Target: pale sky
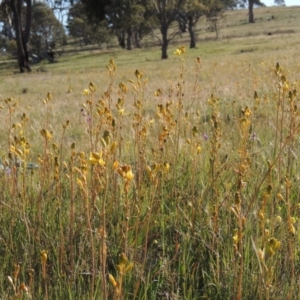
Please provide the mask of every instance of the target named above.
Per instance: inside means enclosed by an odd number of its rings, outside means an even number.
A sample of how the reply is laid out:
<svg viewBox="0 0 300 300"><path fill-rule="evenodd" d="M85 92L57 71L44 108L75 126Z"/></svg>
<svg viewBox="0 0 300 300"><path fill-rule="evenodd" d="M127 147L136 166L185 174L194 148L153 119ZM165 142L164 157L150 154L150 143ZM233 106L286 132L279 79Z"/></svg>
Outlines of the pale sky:
<svg viewBox="0 0 300 300"><path fill-rule="evenodd" d="M286 7L287 6L300 6L300 0L285 0ZM267 6L273 6L274 4L274 0L261 0L261 2L262 2Z"/></svg>

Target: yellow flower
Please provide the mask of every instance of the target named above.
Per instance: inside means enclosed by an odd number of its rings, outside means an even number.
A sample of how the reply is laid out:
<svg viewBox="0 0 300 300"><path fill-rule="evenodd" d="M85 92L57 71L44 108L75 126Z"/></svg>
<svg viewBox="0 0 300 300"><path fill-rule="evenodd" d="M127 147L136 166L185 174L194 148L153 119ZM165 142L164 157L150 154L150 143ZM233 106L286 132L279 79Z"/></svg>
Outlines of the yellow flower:
<svg viewBox="0 0 300 300"><path fill-rule="evenodd" d="M89 86L89 90L92 92L95 92L96 90L96 86L92 83L94 82L90 82Z"/></svg>
<svg viewBox="0 0 300 300"><path fill-rule="evenodd" d="M47 95L47 99L48 101L52 99L52 96L50 92L48 92Z"/></svg>
<svg viewBox="0 0 300 300"><path fill-rule="evenodd" d="M263 249L264 250L258 249L257 252L257 254L260 260L263 261L265 257L265 250Z"/></svg>
<svg viewBox="0 0 300 300"><path fill-rule="evenodd" d="M117 161L116 160L113 164L113 170L117 170L119 166L119 162Z"/></svg>
<svg viewBox="0 0 300 300"><path fill-rule="evenodd" d="M121 165L117 170L118 174L124 178L126 182L131 182L134 177L134 173L133 175L132 169L130 165Z"/></svg>
<svg viewBox="0 0 300 300"><path fill-rule="evenodd" d="M236 233L233 237L233 241L235 245L238 244L239 238L238 239L238 234Z"/></svg>
<svg viewBox="0 0 300 300"><path fill-rule="evenodd" d="M134 265L132 262L128 264L125 269L125 273L127 273L132 270L132 269Z"/></svg>
<svg viewBox="0 0 300 300"><path fill-rule="evenodd" d="M186 50L184 46L179 46L181 47L178 47L174 53L175 55L179 56L186 53Z"/></svg>
<svg viewBox="0 0 300 300"><path fill-rule="evenodd" d="M85 95L89 95L89 89L84 89L82 94Z"/></svg>
<svg viewBox="0 0 300 300"><path fill-rule="evenodd" d="M43 137L47 140L53 139L52 138L52 132L47 131L49 130L42 129L40 132Z"/></svg>
<svg viewBox="0 0 300 300"><path fill-rule="evenodd" d="M45 250L43 250L40 252L41 256L42 263L44 263L45 264L47 260L48 256L47 258L47 251Z"/></svg>
<svg viewBox="0 0 300 300"><path fill-rule="evenodd" d="M128 259L126 255L123 253L122 252L119 256L119 260L120 264L122 264L126 265L128 263Z"/></svg>
<svg viewBox="0 0 300 300"><path fill-rule="evenodd" d="M78 178L77 179L77 184L80 186L78 187L82 189L80 190L84 190L83 182Z"/></svg>
<svg viewBox="0 0 300 300"><path fill-rule="evenodd" d="M158 97L162 95L162 91L159 87L156 92L153 94L157 97Z"/></svg>
<svg viewBox="0 0 300 300"><path fill-rule="evenodd" d="M127 181L131 181L134 177L134 173L133 175L131 168L126 174L126 177Z"/></svg>
<svg viewBox="0 0 300 300"><path fill-rule="evenodd" d="M278 197L276 198L282 201L285 201L284 198L281 193L277 193L276 197Z"/></svg>
<svg viewBox="0 0 300 300"><path fill-rule="evenodd" d="M114 153L115 150L117 146L117 142L115 141L114 140L111 144L110 148L110 152L113 153Z"/></svg>
<svg viewBox="0 0 300 300"><path fill-rule="evenodd" d="M109 281L115 289L116 288L117 288L118 285L114 277L112 276L114 275L109 274L108 277L109 277Z"/></svg>
<svg viewBox="0 0 300 300"><path fill-rule="evenodd" d="M293 234L293 236L296 232L296 231L294 226L291 222L288 227L289 232Z"/></svg>
<svg viewBox="0 0 300 300"><path fill-rule="evenodd" d="M85 153L82 151L77 154L80 159L85 159Z"/></svg>
<svg viewBox="0 0 300 300"><path fill-rule="evenodd" d="M13 146L10 147L10 152L18 156L19 157L23 158L23 153L21 149L16 148Z"/></svg>
<svg viewBox="0 0 300 300"><path fill-rule="evenodd" d="M179 48L175 50L177 51L174 52L175 55L180 56L181 54L181 50Z"/></svg>
<svg viewBox="0 0 300 300"><path fill-rule="evenodd" d="M249 109L250 108L246 106L246 107L242 109L242 112L245 117L248 118L252 115L252 111Z"/></svg>
<svg viewBox="0 0 300 300"><path fill-rule="evenodd" d="M277 251L280 247L281 246L281 242L276 239L277 238L272 237L268 239L267 246L267 253L271 256L273 256Z"/></svg>
<svg viewBox="0 0 300 300"><path fill-rule="evenodd" d="M182 54L185 54L186 53L186 49L185 46L180 46L179 48Z"/></svg>
<svg viewBox="0 0 300 300"><path fill-rule="evenodd" d="M200 154L202 150L201 146L198 146L197 149L197 154Z"/></svg>
<svg viewBox="0 0 300 300"><path fill-rule="evenodd" d="M264 220L264 213L261 209L258 214L258 216L260 220Z"/></svg>
<svg viewBox="0 0 300 300"><path fill-rule="evenodd" d="M142 73L138 70L135 71L135 77L136 75L137 79L141 79L143 75L143 73Z"/></svg>
<svg viewBox="0 0 300 300"><path fill-rule="evenodd" d="M119 109L118 112L120 116L124 116L125 110L123 109Z"/></svg>
<svg viewBox="0 0 300 300"><path fill-rule="evenodd" d="M127 93L127 89L128 90L126 85L122 82L119 84L119 87L123 93Z"/></svg>
<svg viewBox="0 0 300 300"><path fill-rule="evenodd" d="M170 164L168 162L164 162L163 167L164 167L163 170L165 173L168 173L170 168Z"/></svg>
<svg viewBox="0 0 300 300"><path fill-rule="evenodd" d="M96 165L105 166L105 162L102 158L102 151L98 152L100 153L94 152L93 151L90 155L89 159L89 163L94 164L92 165Z"/></svg>

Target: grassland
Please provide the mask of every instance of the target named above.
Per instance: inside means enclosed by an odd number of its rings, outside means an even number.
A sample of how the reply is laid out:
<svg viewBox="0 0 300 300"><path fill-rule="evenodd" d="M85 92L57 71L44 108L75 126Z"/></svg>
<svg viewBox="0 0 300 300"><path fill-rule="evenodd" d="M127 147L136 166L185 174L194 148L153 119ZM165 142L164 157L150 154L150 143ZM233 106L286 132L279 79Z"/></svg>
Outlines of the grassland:
<svg viewBox="0 0 300 300"><path fill-rule="evenodd" d="M2 268L0 272L0 299L299 299L299 213L299 94L299 73L300 7L286 8L260 8L255 10L256 24L246 24L246 10L227 12L219 40L214 40L214 33L207 32L205 19L197 27L198 48L189 50L180 46L189 43L185 34L170 44L168 60L160 60L160 48L152 46L153 40L144 40L148 48L127 52L117 48L76 50L65 48L55 64L42 63L34 66L32 74L18 75L13 61L4 59L0 63L1 107L0 154L1 158L0 183L0 257Z"/></svg>

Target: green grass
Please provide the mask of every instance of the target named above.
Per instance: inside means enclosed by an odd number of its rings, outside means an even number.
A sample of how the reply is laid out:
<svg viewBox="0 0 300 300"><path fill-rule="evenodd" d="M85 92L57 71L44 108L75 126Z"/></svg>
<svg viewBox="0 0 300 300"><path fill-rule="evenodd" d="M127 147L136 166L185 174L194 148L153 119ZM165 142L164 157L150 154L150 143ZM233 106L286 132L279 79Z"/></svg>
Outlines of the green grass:
<svg viewBox="0 0 300 300"><path fill-rule="evenodd" d="M188 36L184 35L169 46L169 60L160 60L160 49L156 47L129 51L113 48L105 50L87 49L75 52L70 49L53 64L43 63L34 66L31 74L17 74L14 62L3 60L0 79L1 120L0 145L1 166L0 173L0 264L0 299L297 299L299 274L299 129L299 57L298 8L260 8L255 10L256 24L246 24L247 15L245 10L226 12L226 22L219 40L214 40L214 34L205 31L206 24L203 19L197 28L198 47L178 56L172 54L181 44L188 44Z"/></svg>

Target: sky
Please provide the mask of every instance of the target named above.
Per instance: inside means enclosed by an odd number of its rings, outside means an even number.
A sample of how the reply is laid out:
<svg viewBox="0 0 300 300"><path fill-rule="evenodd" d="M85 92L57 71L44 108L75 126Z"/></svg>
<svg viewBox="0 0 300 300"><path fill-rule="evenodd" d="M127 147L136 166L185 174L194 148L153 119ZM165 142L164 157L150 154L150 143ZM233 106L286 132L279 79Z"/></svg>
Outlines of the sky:
<svg viewBox="0 0 300 300"><path fill-rule="evenodd" d="M285 0L286 7L287 6L300 6L300 0ZM267 6L273 6L274 4L274 0L261 0L261 2L262 2Z"/></svg>

